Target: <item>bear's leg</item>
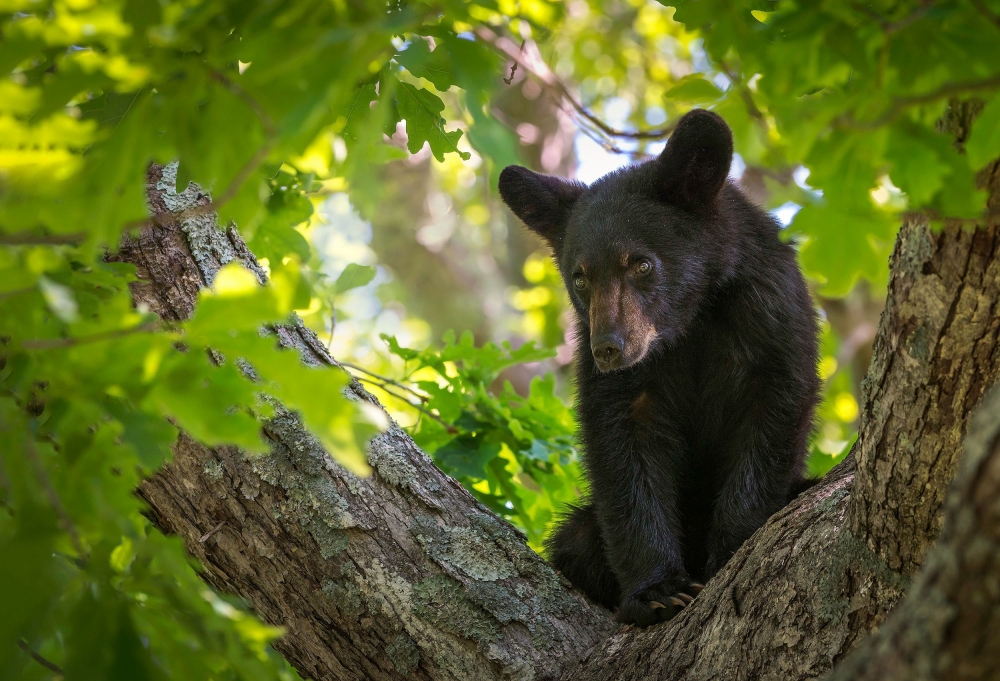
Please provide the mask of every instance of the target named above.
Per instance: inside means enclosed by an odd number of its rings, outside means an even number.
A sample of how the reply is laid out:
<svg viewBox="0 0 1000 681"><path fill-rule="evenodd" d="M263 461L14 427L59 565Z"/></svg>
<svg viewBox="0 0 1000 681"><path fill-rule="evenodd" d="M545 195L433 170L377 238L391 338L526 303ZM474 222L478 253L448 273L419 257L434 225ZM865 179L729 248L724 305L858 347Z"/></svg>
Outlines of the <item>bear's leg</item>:
<svg viewBox="0 0 1000 681"><path fill-rule="evenodd" d="M620 586L605 555L605 548L595 511L591 503L584 506L572 507L569 513L546 543L547 554L552 565L558 570L576 587L582 591L592 600L611 610L617 608L620 598Z"/></svg>
<svg viewBox="0 0 1000 681"><path fill-rule="evenodd" d="M793 475L795 453L780 444L791 440L779 426L782 414L764 411L765 418L747 419L742 423L737 423L731 432L729 443L724 447L726 466L712 517L706 545L708 558L705 568L705 580L709 579L721 569L748 538L762 526L771 515L786 505Z"/></svg>

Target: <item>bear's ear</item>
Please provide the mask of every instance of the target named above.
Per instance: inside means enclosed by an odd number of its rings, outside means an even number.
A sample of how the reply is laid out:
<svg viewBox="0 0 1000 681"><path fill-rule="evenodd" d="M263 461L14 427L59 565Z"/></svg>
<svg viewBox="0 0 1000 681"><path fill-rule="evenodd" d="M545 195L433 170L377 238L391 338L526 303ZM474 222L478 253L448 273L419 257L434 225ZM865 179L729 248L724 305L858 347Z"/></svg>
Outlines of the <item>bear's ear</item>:
<svg viewBox="0 0 1000 681"><path fill-rule="evenodd" d="M585 189L585 185L551 176L539 174L520 166L507 166L501 173L499 179L499 192L506 205L532 230L544 238L557 253L560 249L566 226L568 215L574 203Z"/></svg>
<svg viewBox="0 0 1000 681"><path fill-rule="evenodd" d="M733 138L729 127L720 116L707 110L695 109L684 115L671 135L666 147L658 159L660 188L666 200L687 210L696 211L707 208L713 204L729 173L733 151Z"/></svg>

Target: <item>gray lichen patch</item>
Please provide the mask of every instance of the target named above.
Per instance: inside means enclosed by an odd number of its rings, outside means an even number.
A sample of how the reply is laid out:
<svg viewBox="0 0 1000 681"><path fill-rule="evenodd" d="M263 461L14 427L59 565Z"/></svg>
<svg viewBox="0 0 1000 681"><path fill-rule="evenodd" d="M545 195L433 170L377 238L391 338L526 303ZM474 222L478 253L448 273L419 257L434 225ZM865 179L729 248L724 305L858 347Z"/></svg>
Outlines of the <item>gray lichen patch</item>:
<svg viewBox="0 0 1000 681"><path fill-rule="evenodd" d="M436 524L432 517L418 515L410 529L411 533L425 549L431 558L449 572L466 575L472 579L463 586L456 582L467 600L489 614L497 624L504 625L514 622L523 624L537 650L551 648L558 632L548 617L551 606L556 605L559 610L565 610L568 605L579 607L565 592L552 570L539 560L537 591L520 580L514 579L520 575L509 554L497 542L504 533L502 524L493 522L489 516L473 515L470 527L445 528ZM555 594L561 594L569 603L561 601ZM523 544L516 548L530 552Z"/></svg>
<svg viewBox="0 0 1000 681"><path fill-rule="evenodd" d="M316 542L321 556L325 559L331 558L337 555L343 551L348 547L349 541L348 536L342 531L332 528L320 521L313 520L304 526Z"/></svg>
<svg viewBox="0 0 1000 681"><path fill-rule="evenodd" d="M444 510L436 493L441 491L436 482L428 482L422 481L414 464L407 456L406 450L412 443L408 435L401 430L397 424L391 422L387 430L369 441L367 447L369 463L388 484L407 490L432 509Z"/></svg>
<svg viewBox="0 0 1000 681"><path fill-rule="evenodd" d="M508 556L498 548L492 540L473 529L460 527L452 530L450 536L449 559L452 564L473 579L484 581L494 581L514 576L516 572Z"/></svg>
<svg viewBox="0 0 1000 681"><path fill-rule="evenodd" d="M494 581L515 576L517 571L510 557L496 542L491 528L475 521L477 516L472 517L473 523L468 527L443 528L438 526L432 517L420 515L415 518L410 528L410 532L424 548L433 560L444 567L456 569L474 579L484 581Z"/></svg>
<svg viewBox="0 0 1000 681"><path fill-rule="evenodd" d="M273 515L297 522L314 538L323 557L330 558L342 552L348 546L348 537L342 530L360 526L351 512L349 501L340 493L334 477L327 468L329 458L319 441L303 428L297 416L278 405L274 405L275 416L264 425L272 440L271 453L261 456L247 455L247 461L253 471L261 480L285 491L285 498L276 502Z"/></svg>
<svg viewBox="0 0 1000 681"><path fill-rule="evenodd" d="M323 586L322 590L324 595L331 600L344 615L349 616L353 616L360 612L363 606L361 593L357 585L352 581L347 581L340 583L329 579Z"/></svg>
<svg viewBox="0 0 1000 681"><path fill-rule="evenodd" d="M904 229L908 231L908 238L902 238L898 240L899 245L899 253L898 266L901 271L913 276L917 276L921 274L925 263L931 256L933 249L933 244L928 226L920 218L921 222L905 225Z"/></svg>
<svg viewBox="0 0 1000 681"><path fill-rule="evenodd" d="M207 479L213 482L218 482L223 478L225 470L221 462L215 459L210 460L205 462L203 469L204 474Z"/></svg>
<svg viewBox="0 0 1000 681"><path fill-rule="evenodd" d="M211 285L219 269L230 262L237 261L255 273L261 285L266 282L266 274L255 259L244 258L236 251L226 233L218 228L216 213L209 213L185 217L180 220L181 228L186 235L192 255L207 284ZM208 197L208 193L192 182L180 193L176 192L178 162L173 162L164 166L156 186L166 207L173 213L178 213L192 209L203 204Z"/></svg>
<svg viewBox="0 0 1000 681"><path fill-rule="evenodd" d="M404 675L409 675L417 669L420 661L420 652L416 645L410 637L405 634L400 634L387 644L384 651L397 672Z"/></svg>
<svg viewBox="0 0 1000 681"><path fill-rule="evenodd" d="M500 639L500 631L494 618L468 598L464 589L460 583L444 575L436 575L415 584L413 588L413 613L420 619L434 624L438 628L481 643L494 642Z"/></svg>
<svg viewBox="0 0 1000 681"><path fill-rule="evenodd" d="M398 448L393 441L404 435L394 423L388 431L372 439L368 445L368 461L389 484L396 486L406 486L417 478L417 471L413 465Z"/></svg>
<svg viewBox="0 0 1000 681"><path fill-rule="evenodd" d="M818 588L821 603L818 613L819 619L829 622L839 622L849 613L850 603L846 597L848 585L848 570L854 574L854 579L871 579L879 583L884 594L895 591L899 597L904 593L908 585L908 579L890 568L885 561L875 555L865 543L856 538L850 530L845 528L840 533L833 548L830 566L819 579Z"/></svg>

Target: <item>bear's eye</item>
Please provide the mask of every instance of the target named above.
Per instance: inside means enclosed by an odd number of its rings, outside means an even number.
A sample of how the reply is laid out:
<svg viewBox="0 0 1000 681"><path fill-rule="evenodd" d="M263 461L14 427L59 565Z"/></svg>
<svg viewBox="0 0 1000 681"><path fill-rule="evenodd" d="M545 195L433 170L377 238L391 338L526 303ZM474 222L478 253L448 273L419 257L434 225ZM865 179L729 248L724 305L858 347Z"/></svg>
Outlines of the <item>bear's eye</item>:
<svg viewBox="0 0 1000 681"><path fill-rule="evenodd" d="M586 278L583 275L579 274L574 277L574 285L577 290L580 291L584 290L586 288L587 284Z"/></svg>
<svg viewBox="0 0 1000 681"><path fill-rule="evenodd" d="M652 268L651 263L647 260L642 260L636 265L635 270L637 274L644 275L649 273Z"/></svg>

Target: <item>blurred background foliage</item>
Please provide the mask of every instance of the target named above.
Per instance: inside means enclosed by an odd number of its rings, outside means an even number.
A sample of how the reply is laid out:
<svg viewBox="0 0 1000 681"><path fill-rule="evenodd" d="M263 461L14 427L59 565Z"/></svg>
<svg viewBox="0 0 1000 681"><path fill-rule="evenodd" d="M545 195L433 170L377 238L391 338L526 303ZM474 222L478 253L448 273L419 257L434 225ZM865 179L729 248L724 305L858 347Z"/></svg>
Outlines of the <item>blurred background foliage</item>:
<svg viewBox="0 0 1000 681"><path fill-rule="evenodd" d="M734 129L737 153L731 178L776 215L798 247L822 320L821 374L825 386L808 465L819 476L843 457L856 436L860 389L885 296L887 260L902 211L921 211L933 221L974 219L985 208L975 178L1000 152L1000 5L995 0L824 2L781 0L493 0L425 2L340 0L0 0L0 566L0 678L296 678L268 645L281 631L259 623L235 600L204 587L178 539L162 537L144 517L134 486L167 460L179 427L208 444L230 443L260 453L259 425L277 400L298 412L341 464L364 475L363 441L373 432L372 419L340 396L347 377L335 369L306 369L257 329L299 315L443 468L522 530L537 549L561 506L586 492L575 448L569 307L549 253L497 201L497 172L511 162L589 182L615 168L659 154L680 114L696 106L716 109ZM260 274L230 266L212 275L193 319L164 321L130 303L134 269L105 257L124 233L149 225L145 179L150 163L169 164L170 190L211 192L222 226L235 224L263 265Z"/></svg>

